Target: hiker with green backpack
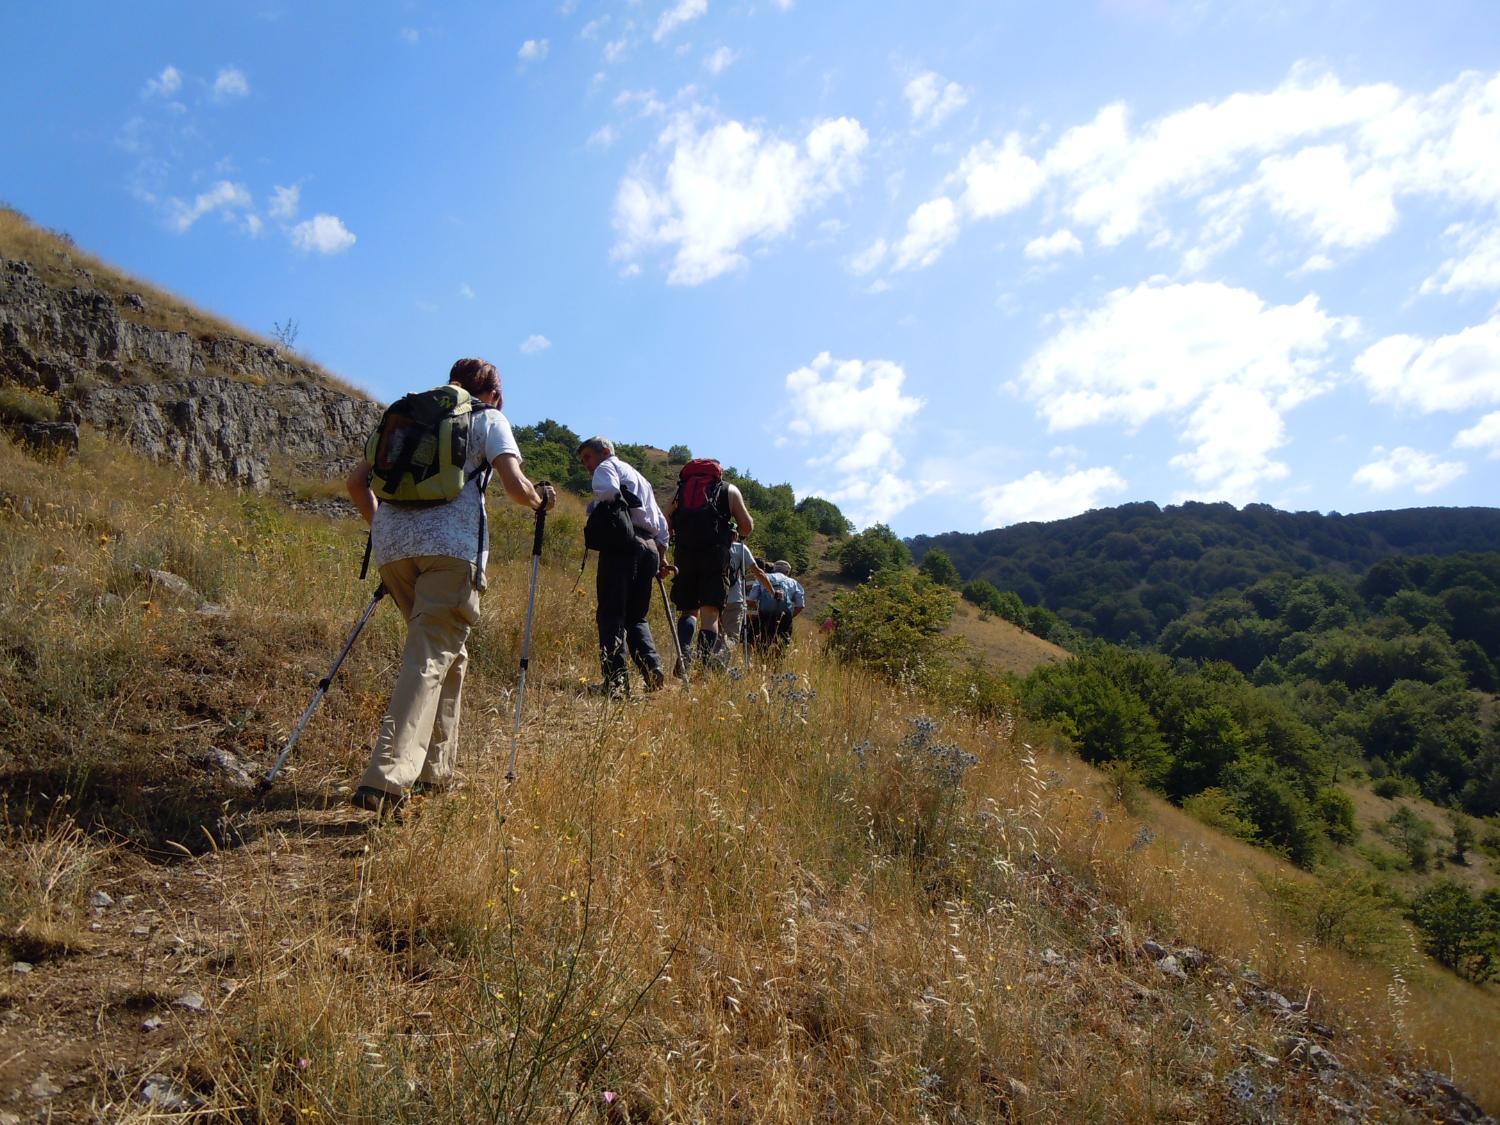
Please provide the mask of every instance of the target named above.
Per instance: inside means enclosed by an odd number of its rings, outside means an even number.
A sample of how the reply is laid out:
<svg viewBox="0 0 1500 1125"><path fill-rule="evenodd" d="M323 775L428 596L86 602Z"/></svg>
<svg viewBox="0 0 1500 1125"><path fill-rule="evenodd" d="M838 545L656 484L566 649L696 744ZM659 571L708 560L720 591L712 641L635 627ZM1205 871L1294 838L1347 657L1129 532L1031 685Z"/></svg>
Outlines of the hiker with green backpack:
<svg viewBox="0 0 1500 1125"><path fill-rule="evenodd" d="M719 618L725 606L730 579L730 546L736 525L741 539L749 537L754 523L738 487L724 480L719 461L700 457L686 462L679 474L679 487L664 511L675 542L674 561L678 570L672 582L671 599L679 614L677 628L683 664L674 671L684 677L695 658L693 642L697 633L697 656L707 664L720 659Z"/></svg>
<svg viewBox="0 0 1500 1125"><path fill-rule="evenodd" d="M389 407L346 482L349 495L370 528L370 547L382 581L408 625L401 667L370 761L351 800L357 807L381 813L400 809L411 791L440 790L453 781L468 633L479 620L488 551L484 491L494 473L511 501L540 512L552 507L556 495L549 484L534 485L521 470L521 454L509 423L500 410L503 396L496 367L483 359L465 358L454 363L447 385L402 397Z"/></svg>

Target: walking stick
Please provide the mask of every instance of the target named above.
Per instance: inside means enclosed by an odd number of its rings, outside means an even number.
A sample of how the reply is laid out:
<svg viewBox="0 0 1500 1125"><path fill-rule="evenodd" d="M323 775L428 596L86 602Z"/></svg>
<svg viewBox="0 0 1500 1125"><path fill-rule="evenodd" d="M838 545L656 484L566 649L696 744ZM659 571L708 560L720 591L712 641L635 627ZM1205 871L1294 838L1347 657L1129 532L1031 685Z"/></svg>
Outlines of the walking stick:
<svg viewBox="0 0 1500 1125"><path fill-rule="evenodd" d="M672 616L671 606L666 591L663 579L658 573L657 582L661 595L667 620L668 627L673 639L677 657L677 665L681 670L682 678L685 684L690 683L687 663L682 648L681 640Z"/></svg>
<svg viewBox="0 0 1500 1125"><path fill-rule="evenodd" d="M315 708L329 688L333 678L380 601L388 592L383 584L378 585L369 604L349 635L344 645L325 677L319 682L317 690L295 727L284 748L269 771L259 784L259 791L262 795L269 790L296 742L309 720Z"/></svg>
<svg viewBox="0 0 1500 1125"><path fill-rule="evenodd" d="M576 594L586 568L587 560L590 549L586 544L580 564L580 567L572 589L572 593Z"/></svg>
<svg viewBox="0 0 1500 1125"><path fill-rule="evenodd" d="M509 764L505 777L506 783L513 783L517 776L515 771L518 749L518 736L520 728L535 605L546 514L546 502L536 512L535 526L531 564L530 589L523 636ZM544 484L543 488L551 487Z"/></svg>

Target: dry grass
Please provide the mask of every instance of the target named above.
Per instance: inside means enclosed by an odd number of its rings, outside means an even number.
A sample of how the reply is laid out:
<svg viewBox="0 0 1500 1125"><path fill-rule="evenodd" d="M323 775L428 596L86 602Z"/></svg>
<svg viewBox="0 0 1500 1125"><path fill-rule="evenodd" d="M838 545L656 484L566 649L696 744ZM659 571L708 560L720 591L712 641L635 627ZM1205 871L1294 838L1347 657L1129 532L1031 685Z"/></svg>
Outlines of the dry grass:
<svg viewBox="0 0 1500 1125"><path fill-rule="evenodd" d="M570 498L549 524L515 786L504 785L529 572L530 517L495 500L492 573L465 693L465 792L429 800L412 820L362 832L353 816L325 808L362 765L399 653L401 629L388 609L378 612L278 784L275 828L184 862L211 904L194 919L217 952L200 990L225 999L162 1066L200 1093L204 1112L238 1120L527 1121L1225 1120L1234 1110L1225 1089L1250 1047L1279 1054L1286 1027L1241 998L1243 965L1341 1031L1331 1046L1350 1069L1384 1074L1395 1056L1450 1070L1492 1107L1500 1098L1490 1047L1500 1039L1500 1003L1399 946L1382 960L1322 946L1268 886L1305 876L1152 800L1136 815L1113 801L1099 775L1012 715L977 723L824 659L810 629L780 669L755 669L619 705L579 697L579 683L597 678L591 570L575 591L581 515ZM194 755L212 744L266 764L370 593L352 580L363 541L356 525L292 516L265 502L198 487L90 439L83 459L42 482L15 448L0 442L0 600L5 781L93 745L130 763L155 805L134 805L143 837L165 851L193 808L222 842L255 819L193 772ZM130 568L147 561L177 569L228 610L224 620L165 604ZM1144 937L1209 950L1213 965L1174 985L1136 952ZM1322 1120L1316 1078L1285 1068L1278 1112L1288 1120ZM89 808L98 775L54 771Z"/></svg>
<svg viewBox="0 0 1500 1125"><path fill-rule="evenodd" d="M270 338L205 311L180 296L119 271L117 267L79 248L67 234L42 228L14 209L0 205L0 257L27 261L51 287L65 290L77 287L100 290L115 302L117 316L143 326L170 332L184 332L196 339L208 337L231 337L284 351ZM368 394L293 351L288 355L319 379L348 394L365 399ZM215 369L212 374L244 381L244 377L231 370ZM130 294L143 298L140 309L124 301Z"/></svg>

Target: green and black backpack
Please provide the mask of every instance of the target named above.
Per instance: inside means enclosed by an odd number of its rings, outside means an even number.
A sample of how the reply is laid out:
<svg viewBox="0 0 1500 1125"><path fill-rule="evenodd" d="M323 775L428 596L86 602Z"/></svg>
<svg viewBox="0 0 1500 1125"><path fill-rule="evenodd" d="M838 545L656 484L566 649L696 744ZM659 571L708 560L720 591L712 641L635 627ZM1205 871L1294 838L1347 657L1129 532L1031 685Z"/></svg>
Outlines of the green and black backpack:
<svg viewBox="0 0 1500 1125"><path fill-rule="evenodd" d="M484 471L466 476L464 471L473 416L488 407L457 385L447 384L434 389L405 395L387 408L379 425L366 441L365 457L372 470L370 484L379 501L412 507L436 506L456 499L468 481Z"/></svg>

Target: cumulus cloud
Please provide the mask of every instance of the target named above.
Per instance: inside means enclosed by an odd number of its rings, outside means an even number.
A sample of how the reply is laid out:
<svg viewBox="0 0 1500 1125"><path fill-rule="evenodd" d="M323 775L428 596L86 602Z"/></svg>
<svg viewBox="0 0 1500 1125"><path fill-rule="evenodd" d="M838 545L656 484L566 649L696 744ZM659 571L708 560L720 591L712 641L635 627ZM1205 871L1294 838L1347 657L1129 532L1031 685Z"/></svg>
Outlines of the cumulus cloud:
<svg viewBox="0 0 1500 1125"><path fill-rule="evenodd" d="M672 34L676 29L701 17L707 12L708 5L707 0L678 0L675 4L662 14L653 33L653 40L660 42Z"/></svg>
<svg viewBox="0 0 1500 1125"><path fill-rule="evenodd" d="M920 205L909 219L906 234L895 247L893 270L898 271L914 268L924 268L934 263L946 248L957 236L959 229L957 210L953 202L944 196Z"/></svg>
<svg viewBox="0 0 1500 1125"><path fill-rule="evenodd" d="M550 340L543 335L534 334L529 336L520 344L519 349L523 354L535 354L549 349L552 345Z"/></svg>
<svg viewBox="0 0 1500 1125"><path fill-rule="evenodd" d="M267 208L268 214L273 218L285 221L295 218L300 205L300 185L274 187L271 201Z"/></svg>
<svg viewBox="0 0 1500 1125"><path fill-rule="evenodd" d="M213 87L213 94L216 99L227 100L248 96L250 90L248 79L242 71L233 67L224 67L217 73Z"/></svg>
<svg viewBox="0 0 1500 1125"><path fill-rule="evenodd" d="M238 211L248 211L252 205L251 195L244 185L227 181L218 181L207 191L200 194L190 204L174 198L169 204L172 226L180 233L186 233L201 218L214 212L230 213Z"/></svg>
<svg viewBox="0 0 1500 1125"><path fill-rule="evenodd" d="M1018 210L1031 202L1041 190L1047 177L1039 163L1023 153L1019 136L1010 135L998 150L989 141L970 149L955 176L965 186L961 199L967 213L974 218L991 218Z"/></svg>
<svg viewBox="0 0 1500 1125"><path fill-rule="evenodd" d="M612 146L618 138L618 130L611 124L605 124L588 137L587 145L592 148L599 149L606 149Z"/></svg>
<svg viewBox="0 0 1500 1125"><path fill-rule="evenodd" d="M1352 481L1379 493L1407 487L1420 494L1432 493L1465 474L1466 466L1459 462L1440 462L1433 455L1403 446L1388 450L1380 446L1373 449L1371 455L1375 459L1358 469L1353 476Z"/></svg>
<svg viewBox="0 0 1500 1125"><path fill-rule="evenodd" d="M1462 430L1455 438L1453 444L1456 448L1487 450L1487 456L1492 459L1500 458L1500 410L1485 415L1473 426Z"/></svg>
<svg viewBox="0 0 1500 1125"><path fill-rule="evenodd" d="M736 52L725 46L721 46L705 58L704 65L709 72L715 75L721 74L735 62L738 56Z"/></svg>
<svg viewBox="0 0 1500 1125"><path fill-rule="evenodd" d="M1456 244L1459 253L1443 262L1434 275L1426 280L1420 289L1424 293L1439 292L1445 294L1468 291L1500 288L1500 221L1484 226L1458 225L1450 229L1449 234Z"/></svg>
<svg viewBox="0 0 1500 1125"><path fill-rule="evenodd" d="M1283 477L1287 468L1269 456L1287 441L1281 415L1330 386L1324 356L1332 341L1352 330L1354 323L1327 315L1312 295L1293 305L1269 306L1254 293L1216 283L1197 282L1173 285L1149 283L1111 292L1097 309L1064 313L1062 328L1027 360L1015 388L1035 404L1052 432L1111 422L1134 430L1158 417L1179 426L1179 438L1191 448L1172 462L1203 493L1234 501L1252 500L1258 483Z"/></svg>
<svg viewBox="0 0 1500 1125"><path fill-rule="evenodd" d="M586 23L580 31L580 38L586 40L594 40L607 25L610 17L605 14Z"/></svg>
<svg viewBox="0 0 1500 1125"><path fill-rule="evenodd" d="M934 72L927 71L912 77L905 85L904 94L910 108L913 123L919 129L929 129L936 126L967 103L968 93L956 82L946 81Z"/></svg>
<svg viewBox="0 0 1500 1125"><path fill-rule="evenodd" d="M1431 341L1409 335L1388 336L1366 349L1355 361L1355 369L1376 400L1416 409L1424 413L1462 410L1500 403L1500 315L1486 322Z"/></svg>
<svg viewBox="0 0 1500 1125"><path fill-rule="evenodd" d="M734 120L701 129L694 113L678 115L660 135L655 151L638 160L618 189L614 206L615 260L628 263L653 249L671 248L675 257L667 279L673 284L698 285L746 263L742 248L747 241L770 242L788 234L800 217L856 181L868 136L858 121L845 117L815 125L800 143L770 135Z"/></svg>
<svg viewBox="0 0 1500 1125"><path fill-rule="evenodd" d="M874 243L852 257L848 262L848 270L857 276L867 275L875 270L885 258L888 248L886 242L882 239L877 239Z"/></svg>
<svg viewBox="0 0 1500 1125"><path fill-rule="evenodd" d="M546 39L527 39L517 51L517 57L523 62L541 61L548 56L550 49L550 42Z"/></svg>
<svg viewBox="0 0 1500 1125"><path fill-rule="evenodd" d="M1024 256L1032 260L1043 261L1069 254L1077 254L1082 252L1082 242L1069 230L1065 228L1050 235L1037 237L1028 242L1024 249Z"/></svg>
<svg viewBox="0 0 1500 1125"><path fill-rule="evenodd" d="M847 509L857 524L885 520L911 503L920 495L919 487L898 477L904 462L894 438L923 406L923 400L903 393L905 371L891 361L837 360L824 351L809 364L786 375L785 381L790 417L786 430L795 438L827 450L808 461L812 467L831 470L840 478L837 487L821 492Z"/></svg>
<svg viewBox="0 0 1500 1125"><path fill-rule="evenodd" d="M327 255L344 252L354 245L356 237L337 216L320 212L312 218L296 225L291 232L292 245L299 250Z"/></svg>
<svg viewBox="0 0 1500 1125"><path fill-rule="evenodd" d="M1104 467L1073 471L1058 476L1036 470L1019 479L981 489L978 498L986 526L997 527L1027 521L1048 521L1070 517L1100 506L1103 497L1115 495L1126 490L1127 482L1112 468Z"/></svg>
<svg viewBox="0 0 1500 1125"><path fill-rule="evenodd" d="M182 83L182 75L175 66L167 65L156 77L147 81L146 92L148 96L170 97L180 90Z"/></svg>

